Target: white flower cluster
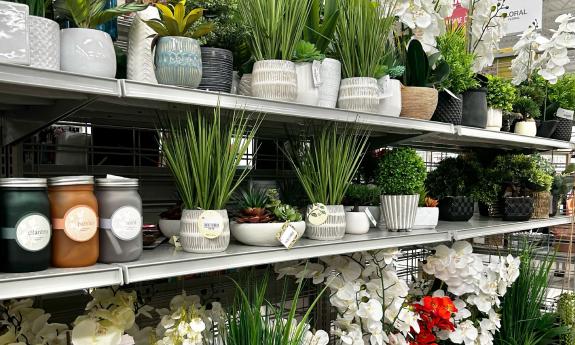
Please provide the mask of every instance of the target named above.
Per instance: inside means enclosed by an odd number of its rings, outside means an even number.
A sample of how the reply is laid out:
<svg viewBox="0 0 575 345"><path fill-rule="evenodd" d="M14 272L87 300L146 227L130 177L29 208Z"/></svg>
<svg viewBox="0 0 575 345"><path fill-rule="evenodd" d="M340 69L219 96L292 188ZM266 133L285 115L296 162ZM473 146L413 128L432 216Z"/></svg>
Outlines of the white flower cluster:
<svg viewBox="0 0 575 345"><path fill-rule="evenodd" d="M338 310L338 317L334 323L335 327L333 333L339 340L339 344L352 345L370 344L375 345L391 344L406 345L406 337L412 327L418 331L419 327L416 315L409 309L404 306L409 289L406 283L397 276L395 269L394 262L400 252L396 249L389 249L380 251L356 253L348 255L324 257L319 258L320 263L290 262L278 264L274 267L280 278L286 275L294 276L300 279L313 279L314 284L326 283L330 290L330 303Z"/></svg>
<svg viewBox="0 0 575 345"><path fill-rule="evenodd" d="M205 337L204 332L206 329L210 329L211 322L200 302L200 298L195 295L188 296L184 293L176 296L171 300L169 309L158 309L157 311L162 317L161 321L156 329L156 335L159 340L153 344L157 345L200 345L204 344ZM219 304L215 307L221 307Z"/></svg>
<svg viewBox="0 0 575 345"><path fill-rule="evenodd" d="M434 255L428 257L422 269L427 273L444 282L448 292L456 296L454 303L458 311L454 319L456 327L454 332L442 332L438 334L439 338L444 340L448 339L457 344L474 345L493 345L493 336L500 327L500 318L496 311L500 304L500 298L506 294L507 290L519 276L520 259L509 255L503 258L495 258L490 264L484 264L479 255L473 253L473 248L468 242L458 241L453 244L452 248L442 245L436 247ZM436 291L433 295L442 295L444 291Z"/></svg>
<svg viewBox="0 0 575 345"><path fill-rule="evenodd" d="M43 344L60 345L66 345L68 328L65 324L51 323L47 323L51 315L38 308L33 308L33 299L21 299L23 300L0 301L0 345L39 345Z"/></svg>
<svg viewBox="0 0 575 345"><path fill-rule="evenodd" d="M532 25L522 33L518 42L514 45L513 50L516 56L511 63L511 69L513 77L512 84L519 85L524 81L530 79L531 75L541 66L537 58L537 54L540 50L540 45L547 43L548 40L539 33L536 25Z"/></svg>

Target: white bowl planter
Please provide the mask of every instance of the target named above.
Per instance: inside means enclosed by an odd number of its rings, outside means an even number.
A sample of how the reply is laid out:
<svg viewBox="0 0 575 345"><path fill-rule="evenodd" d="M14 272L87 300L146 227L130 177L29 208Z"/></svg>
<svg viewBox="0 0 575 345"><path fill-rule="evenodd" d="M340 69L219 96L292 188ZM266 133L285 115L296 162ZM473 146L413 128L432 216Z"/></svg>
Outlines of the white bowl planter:
<svg viewBox="0 0 575 345"><path fill-rule="evenodd" d="M154 32L143 20L159 19L159 13L157 8L153 6L148 6L145 10L135 13L129 32L129 42L127 58L127 79L157 84L154 68L154 59L151 48Z"/></svg>
<svg viewBox="0 0 575 345"><path fill-rule="evenodd" d="M401 83L399 80L391 79L388 76L378 79L378 86L383 91L384 97L380 99L377 109L378 114L396 117L399 117L401 110Z"/></svg>
<svg viewBox="0 0 575 345"><path fill-rule="evenodd" d="M101 77L114 78L116 73L116 56L112 40L109 34L100 30L77 28L61 29L61 70L64 71Z"/></svg>
<svg viewBox="0 0 575 345"><path fill-rule="evenodd" d="M33 67L51 70L60 70L60 28L58 23L52 20L46 18L34 16L29 16L29 29L30 51L30 56L31 66Z"/></svg>
<svg viewBox="0 0 575 345"><path fill-rule="evenodd" d="M263 60L255 62L252 73L252 95L256 97L267 99L282 101L295 101L297 97L297 76L294 62L282 60Z"/></svg>
<svg viewBox="0 0 575 345"><path fill-rule="evenodd" d="M335 108L337 104L341 80L341 63L337 60L329 58L326 58L322 61L320 70L321 82L319 88L319 100L318 105L322 107Z"/></svg>
<svg viewBox="0 0 575 345"><path fill-rule="evenodd" d="M231 222L230 225L231 234L236 240L246 245L271 247L276 246L282 246L282 245L276 236L281 230L285 223L241 223ZM290 222L298 234L298 238L301 238L305 231L306 227L305 221L301 221L297 222Z"/></svg>
<svg viewBox="0 0 575 345"><path fill-rule="evenodd" d="M365 212L365 209L369 209L370 212L376 221L376 225L374 225L370 220L370 228L374 228L378 227L381 216L381 210L380 206L359 206L359 211L361 212ZM344 208L346 212L353 211L353 206L345 206Z"/></svg>
<svg viewBox="0 0 575 345"><path fill-rule="evenodd" d="M339 93L338 104L339 108L353 111L364 112L375 112L379 104L380 96L380 92L376 78L360 77L357 78L347 78L342 80Z"/></svg>
<svg viewBox="0 0 575 345"><path fill-rule="evenodd" d="M326 205L328 213L327 219L323 224L317 225L310 223L308 218L306 221L306 236L311 239L318 240L337 240L343 238L346 230L346 216L343 205ZM310 204L306 213L309 213L311 206Z"/></svg>
<svg viewBox="0 0 575 345"><path fill-rule="evenodd" d="M396 231L403 230L410 231L412 228L415 220L419 198L419 195L415 194L416 195L382 195L381 198L382 211L385 219L386 227L389 231Z"/></svg>
<svg viewBox="0 0 575 345"><path fill-rule="evenodd" d="M488 108L487 119L487 123L486 128L487 130L496 131L500 131L503 123L502 116L502 111L503 110L490 107Z"/></svg>
<svg viewBox="0 0 575 345"><path fill-rule="evenodd" d="M357 212L347 211L346 214L346 228L345 233L350 234L358 235L359 234L364 234L369 232L370 226L370 222L366 213L361 211Z"/></svg>
<svg viewBox="0 0 575 345"><path fill-rule="evenodd" d="M229 220L226 210L207 211L203 210L191 210L185 209L182 213L180 231L180 242L183 248L186 252L199 253L213 253L225 251L229 244L230 239ZM200 219L205 212L215 213L220 216L213 217L208 221L211 223L221 222L220 227L221 233L217 236L207 236L202 225L202 220Z"/></svg>
<svg viewBox="0 0 575 345"><path fill-rule="evenodd" d="M435 229L438 223L439 213L439 207L418 207L416 213L415 221L411 229L427 229L431 230Z"/></svg>
<svg viewBox="0 0 575 345"><path fill-rule="evenodd" d="M159 229L161 232L165 237L170 238L174 236L179 236L180 232L180 228L181 224L180 220L164 219L160 218L158 223Z"/></svg>
<svg viewBox="0 0 575 345"><path fill-rule="evenodd" d="M303 62L299 63L296 63L295 66L297 77L297 97L296 102L299 103L313 106L317 106L319 102L319 85L315 84L313 75L314 71L314 64L311 62ZM319 70L314 72L319 74Z"/></svg>
<svg viewBox="0 0 575 345"><path fill-rule="evenodd" d="M529 120L525 121L521 121L516 123L514 133L527 136L535 136L537 132L537 129L536 122L532 120Z"/></svg>

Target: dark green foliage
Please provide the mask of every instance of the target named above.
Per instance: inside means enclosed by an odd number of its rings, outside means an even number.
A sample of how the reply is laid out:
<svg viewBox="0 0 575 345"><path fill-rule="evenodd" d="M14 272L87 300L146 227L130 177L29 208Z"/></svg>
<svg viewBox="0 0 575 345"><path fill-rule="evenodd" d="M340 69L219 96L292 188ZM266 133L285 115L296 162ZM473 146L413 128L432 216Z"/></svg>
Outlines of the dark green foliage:
<svg viewBox="0 0 575 345"><path fill-rule="evenodd" d="M377 186L371 185L351 184L348 189L345 196L344 201L344 205L354 206L356 213L358 206L373 206L379 204L379 198L381 194L381 190Z"/></svg>
<svg viewBox="0 0 575 345"><path fill-rule="evenodd" d="M379 162L376 174L376 182L381 189L381 193L385 195L411 195L420 193L424 188L424 184L426 176L426 168L424 162L414 149L405 147L396 148L382 156Z"/></svg>
<svg viewBox="0 0 575 345"><path fill-rule="evenodd" d="M419 87L432 87L444 81L448 76L450 72L449 65L442 59L439 52L428 57L421 44L418 40L412 40L409 44L407 51L405 64L404 83L406 86ZM436 69L432 69L434 65Z"/></svg>
<svg viewBox="0 0 575 345"><path fill-rule="evenodd" d="M514 196L522 196L527 195L529 191L549 191L553 180L553 177L547 173L539 166L537 159L527 155L518 154L516 155L501 155L496 158L493 165L493 179L504 187L509 187L512 191Z"/></svg>
<svg viewBox="0 0 575 345"><path fill-rule="evenodd" d="M425 185L429 195L436 199L442 199L448 196L471 196L478 181L480 173L480 166L476 161L462 156L454 158L447 158L441 161L435 170L432 171L428 174Z"/></svg>
<svg viewBox="0 0 575 345"><path fill-rule="evenodd" d="M340 11L337 5L337 0L328 0L324 1L318 0L311 0L311 9L308 16L305 28L303 32L303 39L314 44L317 49L323 54L327 52L331 42L332 42L339 17Z"/></svg>
<svg viewBox="0 0 575 345"><path fill-rule="evenodd" d="M517 93L516 88L510 81L496 76L488 75L487 90L487 100L488 106L496 109L500 109L507 112L513 110L513 105L517 97Z"/></svg>
<svg viewBox="0 0 575 345"><path fill-rule="evenodd" d="M575 110L575 74L566 74L558 80L558 81L555 85L551 85L549 95L549 99L560 107L564 109Z"/></svg>
<svg viewBox="0 0 575 345"><path fill-rule="evenodd" d="M532 99L526 96L519 96L513 104L513 111L521 114L529 118L539 118L541 114L540 109L536 102Z"/></svg>

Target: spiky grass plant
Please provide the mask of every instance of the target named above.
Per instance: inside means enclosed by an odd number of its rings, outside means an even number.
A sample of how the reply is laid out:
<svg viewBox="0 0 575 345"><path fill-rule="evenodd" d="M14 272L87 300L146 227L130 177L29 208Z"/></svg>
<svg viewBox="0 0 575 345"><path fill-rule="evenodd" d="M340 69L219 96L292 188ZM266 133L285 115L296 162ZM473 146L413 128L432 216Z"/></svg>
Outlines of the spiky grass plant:
<svg viewBox="0 0 575 345"><path fill-rule="evenodd" d="M343 78L362 77L375 77L382 59L386 54L391 38L391 34L395 20L394 11L397 0L393 0L380 3L369 0L338 0L339 18L336 28L336 38L334 42L335 49L342 63Z"/></svg>
<svg viewBox="0 0 575 345"><path fill-rule="evenodd" d="M301 38L306 22L307 17L310 10L310 4L308 0L243 0L239 10L241 20L247 29L248 33L248 43L253 56L256 61L277 59L284 60L291 60L297 43Z"/></svg>
<svg viewBox="0 0 575 345"><path fill-rule="evenodd" d="M347 127L344 128L340 125L335 124L327 126L323 126L310 138L304 138L298 141L293 141L283 150L295 170L296 174L308 197L312 203L322 203L328 205L340 205L351 182L365 154L369 132L363 129Z"/></svg>
<svg viewBox="0 0 575 345"><path fill-rule="evenodd" d="M262 117L254 117L243 112L233 114L229 123L222 123L219 106L214 109L211 117L198 112L196 116L189 112L185 121L179 121L167 120L167 125L162 127L170 129L168 133L162 137L161 148L165 156L166 162L175 180L177 188L186 209L218 210L223 209L233 193L249 173L249 169L243 169L235 179L237 169L249 148L263 119Z"/></svg>

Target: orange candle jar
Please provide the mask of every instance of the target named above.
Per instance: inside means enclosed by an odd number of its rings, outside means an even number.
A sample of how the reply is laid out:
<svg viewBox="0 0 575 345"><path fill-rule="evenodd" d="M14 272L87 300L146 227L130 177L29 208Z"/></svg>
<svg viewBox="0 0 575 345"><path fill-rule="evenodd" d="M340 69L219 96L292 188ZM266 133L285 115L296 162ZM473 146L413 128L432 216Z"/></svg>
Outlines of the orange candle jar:
<svg viewBox="0 0 575 345"><path fill-rule="evenodd" d="M57 267L80 267L93 265L97 262L99 254L98 215L98 204L94 192L94 180L92 176L65 176L48 179L48 194L50 201L50 206L53 232L52 239L52 266Z"/></svg>

